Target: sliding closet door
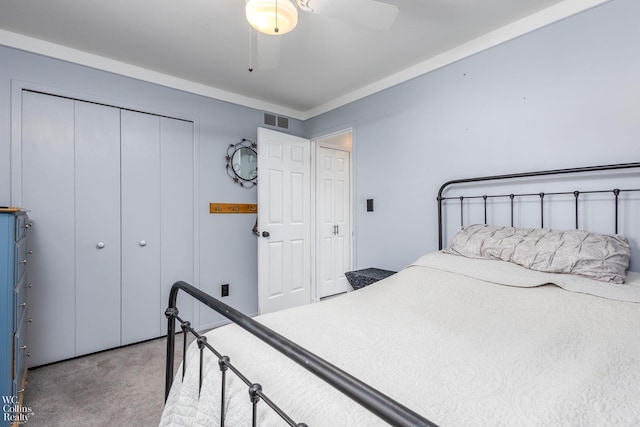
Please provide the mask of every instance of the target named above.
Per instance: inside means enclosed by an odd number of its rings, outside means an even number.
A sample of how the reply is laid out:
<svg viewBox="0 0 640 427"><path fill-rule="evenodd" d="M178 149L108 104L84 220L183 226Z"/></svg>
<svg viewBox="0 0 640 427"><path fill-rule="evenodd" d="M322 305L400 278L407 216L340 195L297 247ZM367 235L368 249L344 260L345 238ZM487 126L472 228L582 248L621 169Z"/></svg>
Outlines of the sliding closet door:
<svg viewBox="0 0 640 427"><path fill-rule="evenodd" d="M75 278L76 332L76 355L81 355L120 345L120 155L120 109L85 102L75 101L75 256L76 274Z"/></svg>
<svg viewBox="0 0 640 427"><path fill-rule="evenodd" d="M33 288L28 291L28 308L32 323L29 327L27 348L30 354L28 361L29 366L35 366L75 356L75 303L74 173L74 100L24 91L22 97L22 205L30 210L30 219L34 225L29 244L34 253L29 275Z"/></svg>
<svg viewBox="0 0 640 427"><path fill-rule="evenodd" d="M160 164L160 117L148 114L121 110L121 180L122 224L122 345L160 336L160 325L157 314L161 312L160 266L160 201L161 187Z"/></svg>

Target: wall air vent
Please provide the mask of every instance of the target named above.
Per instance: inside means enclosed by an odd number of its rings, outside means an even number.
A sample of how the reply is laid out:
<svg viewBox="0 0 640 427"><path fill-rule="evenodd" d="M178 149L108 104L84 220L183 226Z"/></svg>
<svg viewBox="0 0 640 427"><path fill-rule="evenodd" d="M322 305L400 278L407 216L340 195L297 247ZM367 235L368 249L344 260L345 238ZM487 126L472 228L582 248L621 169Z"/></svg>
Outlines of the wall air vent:
<svg viewBox="0 0 640 427"><path fill-rule="evenodd" d="M285 129L288 129L289 127L289 122L288 118L278 116L277 121L277 127Z"/></svg>
<svg viewBox="0 0 640 427"><path fill-rule="evenodd" d="M277 120L277 116L273 114L265 113L264 116L264 124L270 126L276 126Z"/></svg>
<svg viewBox="0 0 640 427"><path fill-rule="evenodd" d="M283 130L289 130L289 120L288 118L269 113L264 113L264 125L277 128Z"/></svg>

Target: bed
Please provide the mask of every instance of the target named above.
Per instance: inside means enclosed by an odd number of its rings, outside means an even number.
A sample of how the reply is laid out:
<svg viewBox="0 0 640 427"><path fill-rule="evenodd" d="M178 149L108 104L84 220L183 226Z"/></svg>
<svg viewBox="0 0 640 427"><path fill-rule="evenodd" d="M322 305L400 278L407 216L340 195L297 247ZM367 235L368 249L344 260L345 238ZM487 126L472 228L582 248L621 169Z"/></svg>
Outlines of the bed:
<svg viewBox="0 0 640 427"><path fill-rule="evenodd" d="M491 426L640 425L640 274L625 270L624 257L636 253L637 239L620 237L618 227L637 224L620 204L636 204L639 189L583 190L536 192L447 196L447 187L499 181L544 178L557 175L597 175L597 182L605 181L603 170L637 183L639 163L455 180L444 184L438 195L440 249L447 228L459 229L446 249L426 254L396 274L367 287L330 300L260 316L252 320L182 281L175 285L167 312L170 338L174 336L176 320L185 332L195 332L196 340L187 348L187 334L183 334L184 360L175 377L173 372L174 342L167 340L167 398L160 426L266 425L353 426L396 425ZM187 292L236 323L199 335L180 315L174 304L179 291ZM602 193L610 192L616 214L613 234L586 233L580 229L584 197L591 192L600 201ZM575 197L575 228L558 232L543 225L548 221L551 195L561 197ZM515 227L513 221L522 215L512 200L534 196L536 209L541 213L540 227ZM496 226L487 224L501 205L507 205L507 224ZM537 256L522 257L523 243L536 240ZM454 220L443 212L447 204L461 207ZM464 224L473 218L478 207L485 221ZM589 254L573 260L572 245ZM549 241L554 256L540 256ZM462 227L453 225L459 217Z"/></svg>

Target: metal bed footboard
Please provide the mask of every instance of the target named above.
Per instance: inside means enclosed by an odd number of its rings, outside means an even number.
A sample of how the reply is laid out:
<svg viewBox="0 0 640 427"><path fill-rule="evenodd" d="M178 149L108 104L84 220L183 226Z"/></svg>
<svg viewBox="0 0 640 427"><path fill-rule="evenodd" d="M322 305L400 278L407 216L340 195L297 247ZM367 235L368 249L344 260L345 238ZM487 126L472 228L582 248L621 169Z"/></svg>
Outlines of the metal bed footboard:
<svg viewBox="0 0 640 427"><path fill-rule="evenodd" d="M395 426L438 426L428 420L342 370L249 317L200 290L182 281L177 281L171 288L168 307L165 313L168 319L167 353L166 358L166 377L165 400L168 398L174 376L174 360L176 325L176 320L180 322L183 333L183 357L186 356L187 339L187 331L195 336L200 350L200 387L202 386L203 354L205 347L218 358L222 384L220 425L224 427L225 409L225 382L227 371L233 372L247 385L253 412L253 426L257 425L257 405L261 399L286 422L292 426L307 426L302 423L296 423L286 413L267 397L260 384L251 382L233 365L228 357L221 354L208 343L205 337L197 333L188 322L181 319L176 305L178 292L182 290L209 307L216 311L309 371L388 423ZM185 373L186 357L183 361L183 378Z"/></svg>

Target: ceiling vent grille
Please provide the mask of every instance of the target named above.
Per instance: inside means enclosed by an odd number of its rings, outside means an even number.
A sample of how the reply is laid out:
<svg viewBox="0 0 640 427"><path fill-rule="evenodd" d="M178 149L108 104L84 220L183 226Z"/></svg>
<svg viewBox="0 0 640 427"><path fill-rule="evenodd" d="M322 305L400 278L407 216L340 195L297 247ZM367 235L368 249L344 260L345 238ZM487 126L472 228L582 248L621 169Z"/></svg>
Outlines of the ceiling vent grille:
<svg viewBox="0 0 640 427"><path fill-rule="evenodd" d="M285 130L289 130L289 120L288 118L269 113L264 113L264 125L281 129Z"/></svg>

